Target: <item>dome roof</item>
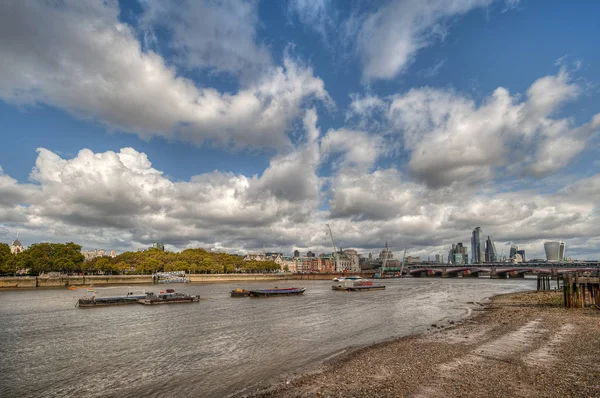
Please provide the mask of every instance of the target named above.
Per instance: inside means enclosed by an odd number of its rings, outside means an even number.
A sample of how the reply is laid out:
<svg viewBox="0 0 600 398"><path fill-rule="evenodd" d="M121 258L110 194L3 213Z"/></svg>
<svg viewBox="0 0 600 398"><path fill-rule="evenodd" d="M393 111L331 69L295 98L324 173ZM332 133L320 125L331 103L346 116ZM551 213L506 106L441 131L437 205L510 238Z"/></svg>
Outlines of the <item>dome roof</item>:
<svg viewBox="0 0 600 398"><path fill-rule="evenodd" d="M22 246L22 245L18 238L14 241L13 240L12 246Z"/></svg>

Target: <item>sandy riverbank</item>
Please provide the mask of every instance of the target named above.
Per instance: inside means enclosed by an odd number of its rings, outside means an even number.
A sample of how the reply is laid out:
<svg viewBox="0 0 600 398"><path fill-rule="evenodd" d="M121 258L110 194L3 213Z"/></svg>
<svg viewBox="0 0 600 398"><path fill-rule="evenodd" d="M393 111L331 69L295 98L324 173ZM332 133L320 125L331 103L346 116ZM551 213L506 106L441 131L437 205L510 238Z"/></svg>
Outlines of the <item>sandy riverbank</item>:
<svg viewBox="0 0 600 398"><path fill-rule="evenodd" d="M475 397L600 397L600 311L593 309L562 309L562 292L530 292L498 296L474 315L458 325L437 325L425 334L407 337L361 349L321 365L316 371L278 384L253 396L294 397L446 397L450 396Z"/></svg>

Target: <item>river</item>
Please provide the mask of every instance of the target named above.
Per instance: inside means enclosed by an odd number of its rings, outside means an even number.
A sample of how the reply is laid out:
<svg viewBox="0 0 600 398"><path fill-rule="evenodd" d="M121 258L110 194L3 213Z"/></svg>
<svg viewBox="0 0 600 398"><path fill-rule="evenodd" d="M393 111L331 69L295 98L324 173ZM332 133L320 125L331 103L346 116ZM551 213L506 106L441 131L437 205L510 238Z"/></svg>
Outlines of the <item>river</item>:
<svg viewBox="0 0 600 398"><path fill-rule="evenodd" d="M153 306L136 305L79 309L74 306L78 297L86 294L86 290L49 289L0 291L0 396L13 397L29 396L128 397L212 397L237 396L311 368L326 359L355 348L397 337L424 331L433 323L465 316L470 302L478 302L497 294L535 289L535 279L504 280L477 278L449 279L427 278L385 279L386 290L354 293L332 291L328 281L295 281L277 282L278 287L307 286L305 295L273 298L229 298L229 291L237 287L250 288L273 288L273 282L254 282L242 284L170 285L179 291L201 295L200 303ZM119 295L144 286L97 288L99 295ZM144 287L156 292L166 285Z"/></svg>

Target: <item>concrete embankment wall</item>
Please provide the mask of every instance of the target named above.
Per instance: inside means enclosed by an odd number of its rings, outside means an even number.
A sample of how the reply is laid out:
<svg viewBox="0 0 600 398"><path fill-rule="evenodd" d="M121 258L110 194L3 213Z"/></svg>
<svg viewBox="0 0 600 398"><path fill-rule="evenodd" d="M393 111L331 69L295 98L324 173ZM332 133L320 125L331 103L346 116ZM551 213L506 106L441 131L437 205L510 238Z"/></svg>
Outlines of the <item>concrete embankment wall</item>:
<svg viewBox="0 0 600 398"><path fill-rule="evenodd" d="M16 288L59 287L93 285L94 286L102 285L137 284L151 284L153 281L151 275L113 275L111 276L72 276L50 277L34 277L30 276L18 277L0 277L0 288ZM234 282L261 281L296 280L330 280L340 274L193 274L189 277L192 283L211 283Z"/></svg>
<svg viewBox="0 0 600 398"><path fill-rule="evenodd" d="M71 276L49 277L34 277L30 276L24 277L0 277L0 288L33 288L79 286L88 285L92 285L96 286L100 285L121 284L147 284L152 283L152 275L115 275L113 276Z"/></svg>

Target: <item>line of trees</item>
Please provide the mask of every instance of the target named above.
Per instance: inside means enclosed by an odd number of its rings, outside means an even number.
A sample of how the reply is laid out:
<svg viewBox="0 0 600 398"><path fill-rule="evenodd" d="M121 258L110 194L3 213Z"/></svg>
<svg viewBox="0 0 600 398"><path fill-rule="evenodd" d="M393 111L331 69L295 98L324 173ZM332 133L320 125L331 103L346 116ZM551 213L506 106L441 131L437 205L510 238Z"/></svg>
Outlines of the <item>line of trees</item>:
<svg viewBox="0 0 600 398"><path fill-rule="evenodd" d="M280 269L279 265L270 261L243 261L243 257L222 253L214 253L201 249L187 249L179 253L165 252L159 249L151 249L141 252L125 252L114 257L101 257L88 261L84 261L84 257L81 253L81 246L71 242L65 244L51 243L43 243L33 244L27 249L16 255L10 254L10 247L0 242L0 274L9 275L14 275L20 270L27 270L28 275L37 275L47 272L98 274L150 274L160 271L185 271L189 273L197 273L274 272Z"/></svg>

